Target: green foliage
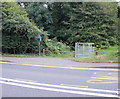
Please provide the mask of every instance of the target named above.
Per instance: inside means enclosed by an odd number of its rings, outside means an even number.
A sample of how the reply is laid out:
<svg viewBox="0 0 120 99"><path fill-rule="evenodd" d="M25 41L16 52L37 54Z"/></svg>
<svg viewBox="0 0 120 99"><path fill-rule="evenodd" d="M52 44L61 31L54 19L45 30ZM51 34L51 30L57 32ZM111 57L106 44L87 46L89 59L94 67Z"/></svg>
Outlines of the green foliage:
<svg viewBox="0 0 120 99"><path fill-rule="evenodd" d="M91 42L101 46L102 47L107 47L111 45L115 45L117 42L118 35L117 37L117 19L116 21L117 13L117 4L113 2L108 2L104 3L98 2L97 3L89 2L85 3L77 2L72 3L68 2L55 2L53 3L48 3L48 8L45 8L43 5L46 3L33 3L27 8L28 10L29 16L38 24L36 25L41 25L45 28L44 29L48 31L48 34L50 34L50 38L53 39L53 38L57 38L58 41L62 41L72 47L74 47L75 42Z"/></svg>
<svg viewBox="0 0 120 99"><path fill-rule="evenodd" d="M119 53L119 49L118 45L114 46L110 46L109 48L98 50L100 52L104 52L106 53L101 53L99 54L107 57L110 58L116 58L114 57L118 58L120 55L120 54L117 53Z"/></svg>
<svg viewBox="0 0 120 99"><path fill-rule="evenodd" d="M69 20L66 21L66 20L63 21L66 26L66 29L62 30L61 31L62 34L64 30L64 34L70 34L68 35L67 36L67 43L68 41L70 45L74 45L75 42L92 42L96 44L108 46L116 44L116 36L115 25L115 21L112 20L108 13L105 12L104 7L103 7L97 3L85 3L85 5L84 7L82 3L78 3L74 5L72 4L70 4L71 7L70 12L67 13L67 16Z"/></svg>
<svg viewBox="0 0 120 99"><path fill-rule="evenodd" d="M52 51L65 50L70 50L70 48L65 45L69 45L71 48L75 48L74 47L75 42L90 42L94 43L100 47L102 48L106 48L112 45L118 44L119 38L120 38L119 33L119 28L120 22L117 23L118 20L116 19L117 15L117 7L116 3L112 2L104 3L87 2L87 3L76 2L72 3L68 2L54 2L50 3L40 2L34 2L30 3L24 8L21 7L18 3L14 2L3 2L1 6L2 6L2 39L2 44L3 52L14 53L25 53L38 52L38 43L36 39L39 30L43 35L44 35L41 44L41 49L47 49ZM43 5L48 4L47 8ZM49 33L49 39L48 37L47 33L48 35Z"/></svg>
<svg viewBox="0 0 120 99"><path fill-rule="evenodd" d="M52 22L52 18L50 13L46 7L44 7L44 4L46 3L42 2L32 2L34 3L30 3L30 5L26 8L28 9L26 9L29 14L29 16L33 21L34 19L34 21L37 25L39 27L44 27L45 30L49 28L49 27Z"/></svg>
<svg viewBox="0 0 120 99"><path fill-rule="evenodd" d="M38 28L32 20L28 18L28 15L24 8L23 8L16 3L14 2L4 2L6 3L2 3L2 18L3 16L2 25L2 49L3 49L2 51L6 53L18 54L33 53L37 53L38 51L38 43L36 39L37 34L38 36L38 32L39 30L42 35L43 33L43 38L41 44L41 49L46 48L44 49L48 48L47 49L56 51L57 50L66 50L68 48L65 44L55 41L51 40L47 38L47 34L44 30L43 32L43 27L42 29L40 25L39 28L41 29L38 29ZM42 11L44 11L40 13L44 13L45 8L42 10L43 7L38 8ZM43 18L41 20L43 23ZM44 16L47 17L47 16L48 15ZM40 19L40 18L41 17L37 18ZM42 3L37 3L40 4ZM38 21L37 19L36 21Z"/></svg>
<svg viewBox="0 0 120 99"><path fill-rule="evenodd" d="M18 3L12 2L5 2L7 3L2 3L2 18L3 16L2 25L2 46L3 52L14 53L14 54L17 53L25 53L30 51L34 51L35 50L37 46L37 42L35 40L35 36L37 32L37 27L33 24L32 23L27 16L27 15L26 11L17 4Z"/></svg>
<svg viewBox="0 0 120 99"><path fill-rule="evenodd" d="M55 39L53 40L49 39L46 39L45 41L47 48L46 46L47 50L54 51L69 51L70 49L70 47L69 46L65 46L67 45L61 42L59 42Z"/></svg>
<svg viewBox="0 0 120 99"><path fill-rule="evenodd" d="M94 62L92 63L96 62L99 63L104 62L117 63L119 62L120 64L119 57L120 59L120 55L119 53L118 55L119 51L118 47L119 49L118 45L114 45L116 46L111 46L105 49L98 50L99 54L97 56L91 57L80 57L72 58L70 59L78 62Z"/></svg>

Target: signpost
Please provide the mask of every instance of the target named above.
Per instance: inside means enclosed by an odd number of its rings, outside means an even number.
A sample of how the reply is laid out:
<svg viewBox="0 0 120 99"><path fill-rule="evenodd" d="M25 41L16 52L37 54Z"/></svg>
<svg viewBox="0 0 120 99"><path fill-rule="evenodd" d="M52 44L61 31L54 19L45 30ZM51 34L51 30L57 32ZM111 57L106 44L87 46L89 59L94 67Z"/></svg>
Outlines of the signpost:
<svg viewBox="0 0 120 99"><path fill-rule="evenodd" d="M38 41L38 45L39 57L41 52L40 48L40 44L42 40L42 35L38 30L38 37L37 35L36 40Z"/></svg>

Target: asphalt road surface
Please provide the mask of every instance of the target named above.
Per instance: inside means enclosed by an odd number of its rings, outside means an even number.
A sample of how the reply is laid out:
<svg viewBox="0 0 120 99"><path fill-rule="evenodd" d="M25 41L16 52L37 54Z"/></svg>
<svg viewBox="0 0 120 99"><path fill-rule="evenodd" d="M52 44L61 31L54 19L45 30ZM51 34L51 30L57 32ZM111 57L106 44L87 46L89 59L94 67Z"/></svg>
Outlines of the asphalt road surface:
<svg viewBox="0 0 120 99"><path fill-rule="evenodd" d="M27 65L27 60L23 60L26 62L21 62L1 61L0 64L2 64L0 67L2 71L2 75L0 78L0 84L2 84L2 97L118 97L118 90L120 90L118 87L119 82L118 81L118 69L108 68L109 69L103 68L83 67L76 67L78 66L72 67L73 63L72 65L67 63L67 66L63 65L56 64L52 65L48 62L47 64L40 64L28 63ZM57 61L53 61L54 64ZM94 66L95 67L95 63Z"/></svg>

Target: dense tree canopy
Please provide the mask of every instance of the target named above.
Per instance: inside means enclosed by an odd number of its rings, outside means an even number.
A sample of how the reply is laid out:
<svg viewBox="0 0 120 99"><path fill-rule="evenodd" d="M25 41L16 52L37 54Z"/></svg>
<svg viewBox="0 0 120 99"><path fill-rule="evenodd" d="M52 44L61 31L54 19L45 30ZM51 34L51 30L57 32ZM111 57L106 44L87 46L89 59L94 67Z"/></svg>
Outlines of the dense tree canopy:
<svg viewBox="0 0 120 99"><path fill-rule="evenodd" d="M72 3L68 2L56 2L52 3L48 3L48 8L43 7L44 3L41 4L37 3L33 3L27 8L30 16L38 25L42 25L48 32L50 34L50 38L56 38L60 41L62 41L69 45L74 46L74 43L77 42L92 42L101 46L108 46L113 45L117 43L117 39L116 34L117 36L116 25L117 11L117 7L116 3L95 3L89 2L85 3L77 2ZM44 13L43 15L43 10L40 9L44 9ZM41 18L42 16L42 20Z"/></svg>
<svg viewBox="0 0 120 99"><path fill-rule="evenodd" d="M102 47L107 47L113 45L118 44L117 40L119 37L117 33L118 33L118 26L117 17L117 4L113 2L105 3L95 2L97 3L89 2L84 3L82 2L32 2L27 3L26 1L25 3L19 2L20 3L14 2L3 2L1 6L2 10L2 46L3 52L12 53L30 53L38 51L38 43L36 40L36 36L38 35L38 31L39 31L44 34L41 44L41 49L45 48L46 49L55 51L60 50L68 50L70 49L66 44L70 46L70 47L74 49L74 46L75 42L94 43L99 46Z"/></svg>
<svg viewBox="0 0 120 99"><path fill-rule="evenodd" d="M31 3L29 7L28 6L27 11L29 12L29 16L33 21L34 19L34 21L37 25L38 27L42 26L40 27L44 27L45 31L46 30L49 28L51 23L52 23L52 19L51 14L48 9L43 5L46 3L40 2L35 2Z"/></svg>
<svg viewBox="0 0 120 99"><path fill-rule="evenodd" d="M13 2L9 3L5 2L7 3L2 3L2 44L3 52L14 53L25 53L30 50L31 51L35 50L37 48L35 48L37 43L35 41L35 36L37 32L37 27L32 24L27 16L26 10L25 12L24 9L19 6L18 5L18 4Z"/></svg>
<svg viewBox="0 0 120 99"><path fill-rule="evenodd" d="M43 36L41 44L41 49L46 48L44 49L53 50L59 50L70 49L65 44L55 41L48 39L48 38L45 31L44 32L42 26L44 26L44 24L36 24L40 26L36 26L34 22L30 19L29 18L27 13L24 8L21 7L18 3L14 2L4 2L6 3L2 3L2 51L6 53L12 53L16 54L16 53L20 54L20 53L24 54L25 53L34 53L38 52L38 41L36 39L39 30L42 35L43 33ZM45 19L41 17L38 17L38 21L37 19L35 22L39 21L40 23L44 23ZM45 7L43 10L40 8L42 12L43 11L42 16L44 15L44 11ZM46 21L45 25L49 23L49 22ZM40 15L39 12L38 15ZM48 17L46 16L45 16L46 18ZM32 13L32 8L31 11ZM40 4L42 4L41 2Z"/></svg>

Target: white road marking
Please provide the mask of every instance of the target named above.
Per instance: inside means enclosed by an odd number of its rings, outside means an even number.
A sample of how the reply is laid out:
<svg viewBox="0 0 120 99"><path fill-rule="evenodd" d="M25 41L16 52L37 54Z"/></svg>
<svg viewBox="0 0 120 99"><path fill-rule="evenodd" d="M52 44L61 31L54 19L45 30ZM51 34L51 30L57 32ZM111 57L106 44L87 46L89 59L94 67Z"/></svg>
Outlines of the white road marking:
<svg viewBox="0 0 120 99"><path fill-rule="evenodd" d="M18 83L30 84L35 85L45 86L50 87L63 88L69 89L80 90L93 91L97 92L101 92L114 93L118 93L118 91L108 90L99 89L87 88L71 87L69 86L58 85L54 85L41 83L30 82L18 80L11 79L5 78L0 78L0 80L4 80L9 82L10 81Z"/></svg>
<svg viewBox="0 0 120 99"><path fill-rule="evenodd" d="M53 88L41 87L35 86L23 84L16 83L10 82L0 81L0 83L6 84L10 85L23 87L37 89L46 90L50 91L54 91L68 93L76 94L89 95L95 96L106 97L119 97L116 95L107 94L93 93L89 92L75 91L70 90L58 89Z"/></svg>

